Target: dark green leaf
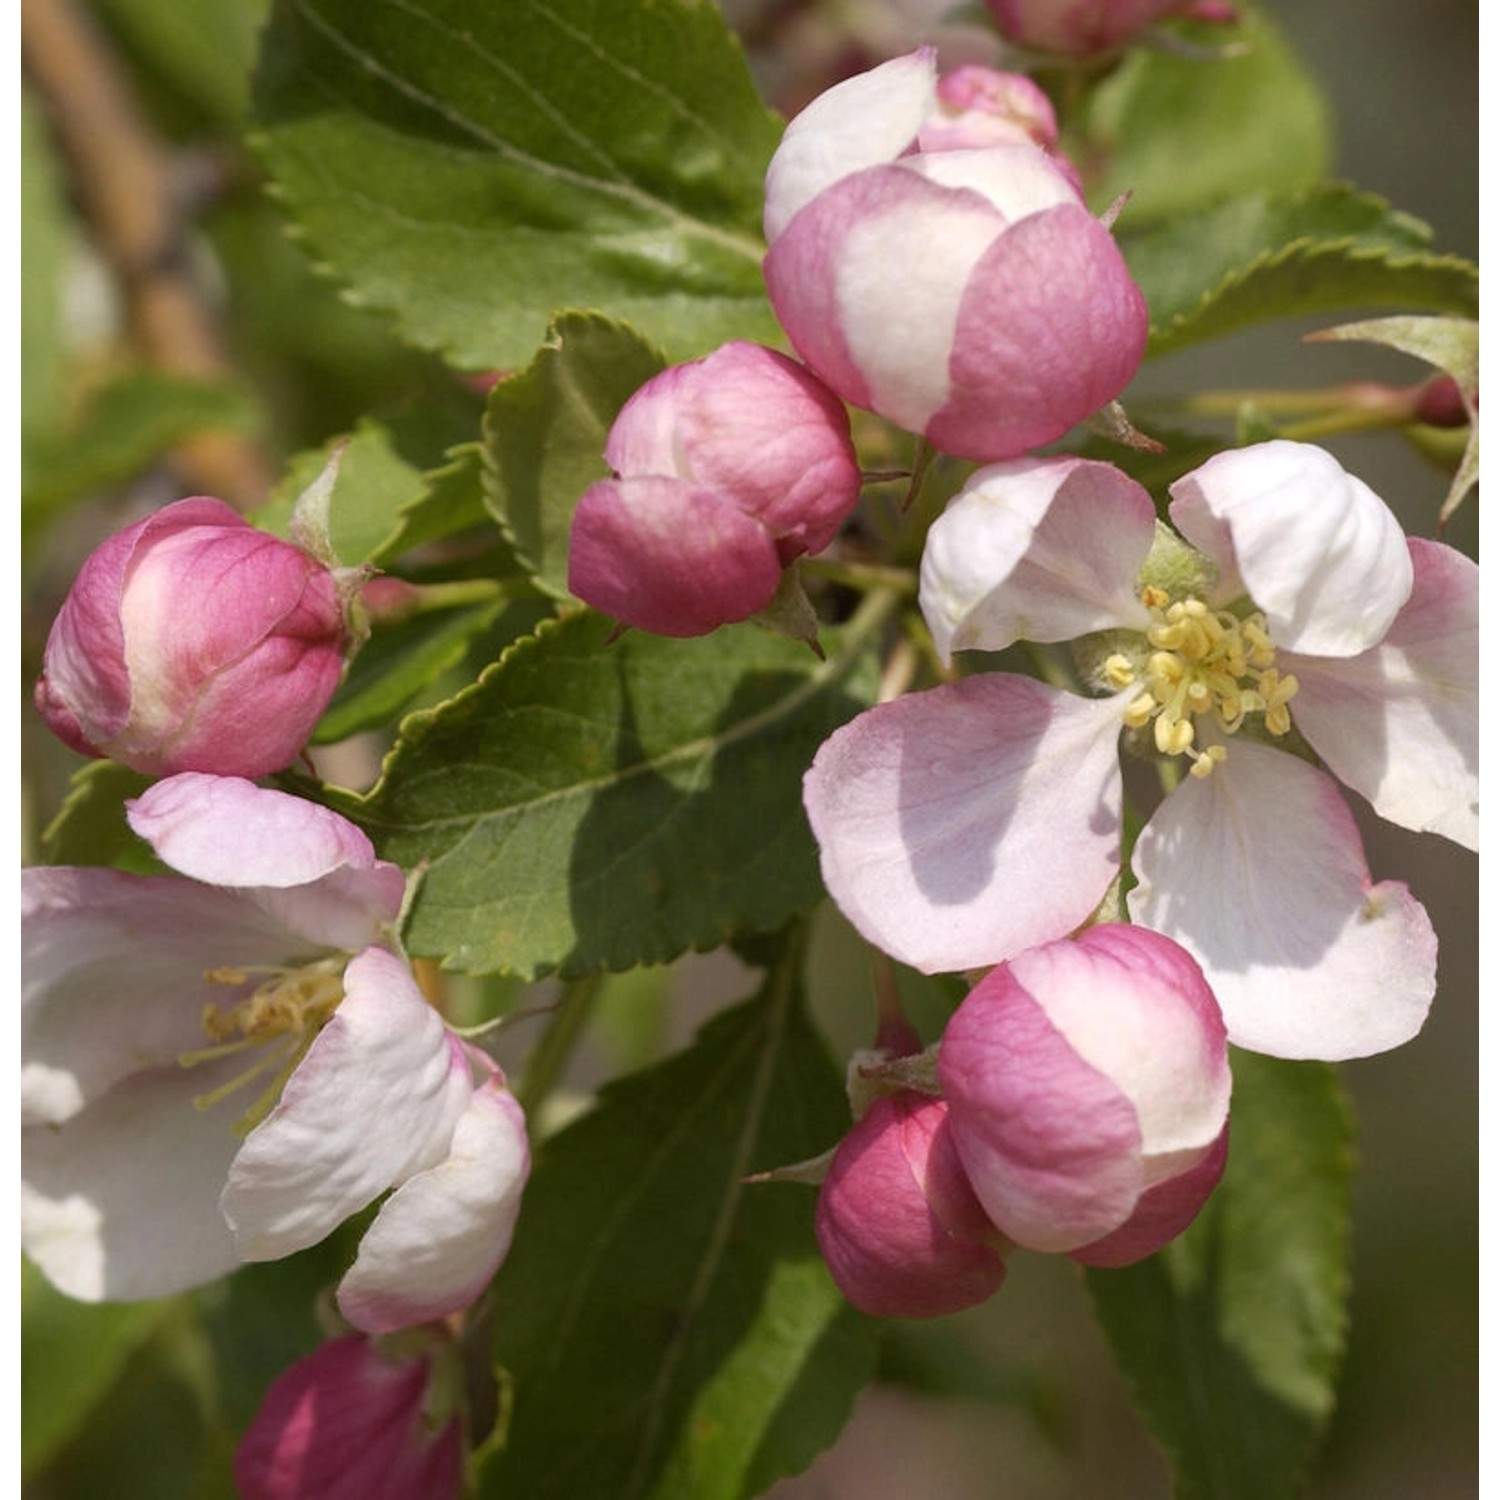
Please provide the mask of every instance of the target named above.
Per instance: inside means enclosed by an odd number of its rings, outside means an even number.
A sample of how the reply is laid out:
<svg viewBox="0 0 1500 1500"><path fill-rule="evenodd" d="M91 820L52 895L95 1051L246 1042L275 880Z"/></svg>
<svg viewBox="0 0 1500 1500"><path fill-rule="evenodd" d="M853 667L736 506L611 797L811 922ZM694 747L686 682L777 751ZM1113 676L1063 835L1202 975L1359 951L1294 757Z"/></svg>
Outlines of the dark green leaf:
<svg viewBox="0 0 1500 1500"><path fill-rule="evenodd" d="M141 794L151 783L151 778L108 760L98 760L79 769L73 776L67 798L42 835L42 852L47 863L55 865L110 865L144 874L162 870L147 844L133 833L126 820L124 801Z"/></svg>
<svg viewBox="0 0 1500 1500"><path fill-rule="evenodd" d="M1255 194L1216 205L1141 234L1121 234L1120 246L1128 265L1147 298L1152 322L1150 353L1156 355L1277 317L1377 305L1473 315L1477 308L1477 268L1463 260L1426 253L1430 231L1417 220L1391 209L1382 199L1341 185L1325 185L1306 193L1283 197Z"/></svg>
<svg viewBox="0 0 1500 1500"><path fill-rule="evenodd" d="M849 1125L842 1087L821 1044L803 1019L788 962L773 972L759 997L713 1020L689 1051L605 1088L596 1109L545 1145L530 1185L513 1249L498 1281L497 1355L514 1380L514 1403L506 1446L482 1473L482 1494L558 1500L739 1500L802 1468L838 1433L857 1391L872 1373L876 1327L844 1304L820 1260L812 1232L814 1194L797 1184L744 1185L744 1174L809 1156L830 1146Z"/></svg>
<svg viewBox="0 0 1500 1500"><path fill-rule="evenodd" d="M1088 1273L1096 1310L1148 1424L1172 1457L1184 1500L1275 1500L1292 1495L1334 1403L1334 1383L1345 1340L1352 1154L1350 1113L1334 1070L1326 1064L1283 1061L1236 1052L1229 1160L1224 1181L1191 1229L1163 1252L1131 1268Z"/></svg>
<svg viewBox="0 0 1500 1500"><path fill-rule="evenodd" d="M380 784L366 801L350 800L340 807L369 831L384 855L408 868L428 861L407 931L408 945L463 971L577 975L670 959L690 947L713 947L734 929L774 929L821 894L814 845L800 804L800 779L823 738L872 699L875 667L864 625L829 641L829 660L750 625L727 627L706 640L671 640L633 632L607 647L612 623L583 611L514 646L474 687L435 711L408 718Z"/></svg>
<svg viewBox="0 0 1500 1500"><path fill-rule="evenodd" d="M641 6L570 0L482 6L452 0L281 0L266 34L256 97L264 158L312 251L362 303L393 312L406 336L472 370L514 369L537 347L554 309L597 308L626 319L679 356L701 353L730 337L775 337L760 277L762 177L779 131L756 94L741 54L716 8L699 0L664 0Z"/></svg>
<svg viewBox="0 0 1500 1500"><path fill-rule="evenodd" d="M547 341L527 370L498 384L490 396L484 428L488 502L521 557L541 587L556 598L567 598L567 553L572 514L585 488L609 473L602 454L615 415L637 388L664 367L663 356L631 329L596 315L566 314L549 328Z"/></svg>
<svg viewBox="0 0 1500 1500"><path fill-rule="evenodd" d="M1136 48L1107 80L1089 95L1079 123L1065 143L1089 184L1090 199L1102 208L1123 193L1132 194L1123 222L1133 227L1170 219L1216 200L1259 190L1280 192L1309 187L1325 174L1331 151L1326 107L1317 88L1270 22L1241 4L1245 24L1233 33L1213 28L1214 43L1238 42L1243 51L1215 60Z"/></svg>

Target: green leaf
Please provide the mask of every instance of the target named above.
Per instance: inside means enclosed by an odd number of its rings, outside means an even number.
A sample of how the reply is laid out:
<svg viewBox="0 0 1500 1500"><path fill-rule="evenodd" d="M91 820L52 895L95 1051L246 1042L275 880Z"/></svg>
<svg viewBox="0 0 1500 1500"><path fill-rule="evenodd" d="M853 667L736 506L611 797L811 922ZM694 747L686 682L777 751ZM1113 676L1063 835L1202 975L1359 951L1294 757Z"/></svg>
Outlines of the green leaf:
<svg viewBox="0 0 1500 1500"><path fill-rule="evenodd" d="M142 873L157 873L163 868L146 843L131 831L125 817L125 800L138 796L151 785L151 778L106 759L87 764L74 773L66 799L42 835L42 854L48 865L107 865Z"/></svg>
<svg viewBox="0 0 1500 1500"><path fill-rule="evenodd" d="M505 1448L483 1469L481 1494L559 1500L732 1500L761 1493L780 1477L800 1470L835 1436L873 1368L876 1327L844 1304L821 1261L812 1232L814 1195L798 1184L744 1185L744 1175L825 1150L849 1127L841 1084L794 991L794 954L774 970L760 996L714 1019L687 1052L605 1087L597 1107L542 1147L511 1252L497 1282L497 1355L513 1379L514 1401Z"/></svg>
<svg viewBox="0 0 1500 1500"><path fill-rule="evenodd" d="M22 1261L21 1385L24 1419L21 1425L22 1477L30 1476L53 1457L83 1428L94 1408L114 1384L130 1355L146 1341L176 1305L171 1301L99 1305L79 1303L54 1290L29 1261Z"/></svg>
<svg viewBox="0 0 1500 1500"><path fill-rule="evenodd" d="M255 412L243 389L228 383L213 383L140 368L95 391L80 417L64 431L49 434L27 446L22 482L23 504L33 513L59 506L77 497L131 481L178 442L210 428L243 431L254 425Z"/></svg>
<svg viewBox="0 0 1500 1500"><path fill-rule="evenodd" d="M1151 316L1150 355L1157 355L1278 317L1376 305L1473 315L1477 311L1478 272L1470 262L1425 252L1431 233L1420 221L1393 210L1379 197L1334 184L1291 196L1252 195L1216 205L1141 234L1122 235L1119 248L1146 297Z"/></svg>
<svg viewBox="0 0 1500 1500"><path fill-rule="evenodd" d="M280 0L265 37L256 91L262 156L311 251L361 303L392 312L405 336L473 370L513 369L530 357L556 308L597 308L627 320L679 357L702 353L728 338L777 336L760 278L762 176L778 137L778 125L759 101L739 48L715 7L698 0L658 0L650 5L608 5L595 0L528 0L513 6L480 6L453 0Z"/></svg>
<svg viewBox="0 0 1500 1500"><path fill-rule="evenodd" d="M665 366L661 354L629 328L596 315L565 314L550 326L546 342L526 371L499 383L491 393L484 426L487 502L541 588L557 598L567 598L567 554L572 514L582 493L592 483L609 475L602 453L614 417L636 389Z"/></svg>
<svg viewBox="0 0 1500 1500"><path fill-rule="evenodd" d="M447 966L470 973L504 971L532 977L557 969L570 976L665 961L690 948L711 948L736 929L773 930L821 895L815 850L800 802L800 780L823 738L873 699L876 670L868 639L880 621L878 608L831 641L828 661L751 625L727 627L706 640L673 640L632 632L608 646L613 625L588 611L543 626L449 704L408 719L380 783L367 799L340 800L340 808L368 830L384 856L408 868L427 862L405 937L413 952L443 957Z"/></svg>
<svg viewBox="0 0 1500 1500"><path fill-rule="evenodd" d="M1236 1051L1229 1160L1224 1180L1190 1230L1163 1252L1131 1268L1088 1273L1097 1313L1145 1418L1176 1464L1180 1496L1188 1500L1272 1500L1292 1495L1331 1410L1346 1330L1352 1128L1350 1112L1333 1068L1319 1063L1287 1062Z"/></svg>
<svg viewBox="0 0 1500 1500"><path fill-rule="evenodd" d="M21 413L23 431L32 434L57 426L61 403L60 379L63 360L62 321L62 281L63 259L70 232L58 165L43 119L24 90L22 94L19 226L21 235Z"/></svg>
<svg viewBox="0 0 1500 1500"><path fill-rule="evenodd" d="M1214 28L1214 42L1222 43L1232 36L1245 50L1214 60L1136 48L1113 74L1088 96L1077 126L1063 143L1083 171L1091 201L1103 207L1125 192L1131 195L1123 221L1133 228L1173 218L1216 200L1256 191L1285 192L1311 186L1326 173L1331 153L1327 108L1318 89L1268 19L1239 5L1245 23L1233 34Z"/></svg>

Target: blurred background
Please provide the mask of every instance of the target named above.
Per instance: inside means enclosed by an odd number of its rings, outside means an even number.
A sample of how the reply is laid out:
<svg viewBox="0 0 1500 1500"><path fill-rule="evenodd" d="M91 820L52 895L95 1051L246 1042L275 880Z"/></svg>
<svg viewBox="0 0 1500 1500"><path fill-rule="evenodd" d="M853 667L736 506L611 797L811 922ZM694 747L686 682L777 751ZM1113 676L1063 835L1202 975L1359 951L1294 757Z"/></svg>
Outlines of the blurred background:
<svg viewBox="0 0 1500 1500"><path fill-rule="evenodd" d="M184 492L262 495L292 454L344 430L364 411L424 394L452 403L457 421L477 421L480 399L431 358L398 346L381 321L344 305L285 237L243 142L259 0L75 0L109 69L102 86L78 57L38 54L36 34L64 0L29 0L23 31L29 77L23 100L23 686L28 698L49 621L83 554L105 534ZM1439 994L1424 1034L1404 1049L1343 1068L1359 1117L1352 1323L1341 1402L1308 1490L1319 1500L1454 1500L1477 1493L1477 881L1472 855L1365 819L1366 847L1375 878L1404 878L1432 914L1441 943ZM1170 1494L1168 1470L1131 1410L1070 1262L1019 1254L1002 1295L970 1315L891 1332L882 1381L861 1398L843 1440L806 1474L777 1488L776 1500L1133 1500ZM1438 251L1478 255L1478 4L1469 0L1265 0L1332 102L1339 174L1432 224ZM770 98L790 110L838 74L869 62L848 40L850 23L891 53L909 48L947 5L926 0L724 0ZM1358 378L1413 383L1425 367L1372 346L1302 344L1313 325L1288 322L1155 363L1126 397L1132 413L1148 413L1153 393L1228 386L1320 386ZM160 192L189 225L176 245L186 267L218 300L213 328L144 330L118 273L128 259L132 212ZM1448 479L1392 433L1329 440L1338 457L1396 507L1411 532L1431 535ZM123 83L154 147L112 189L127 199L111 245L84 228L81 208L112 187L78 166L76 131L108 129L111 79ZM865 955L835 913L822 915L814 987L836 1052L865 1043ZM49 740L28 707L23 710L23 835L30 852L79 762ZM677 967L664 1043L684 1039L705 1011L747 989L731 960L709 956ZM34 1480L34 1497L110 1494L109 1477L86 1452L67 1452ZM1445 538L1473 554L1477 547L1477 499L1468 501ZM212 423L219 437L182 449L186 432ZM579 1087L602 1059L580 1057ZM195 1494L190 1478L162 1493Z"/></svg>

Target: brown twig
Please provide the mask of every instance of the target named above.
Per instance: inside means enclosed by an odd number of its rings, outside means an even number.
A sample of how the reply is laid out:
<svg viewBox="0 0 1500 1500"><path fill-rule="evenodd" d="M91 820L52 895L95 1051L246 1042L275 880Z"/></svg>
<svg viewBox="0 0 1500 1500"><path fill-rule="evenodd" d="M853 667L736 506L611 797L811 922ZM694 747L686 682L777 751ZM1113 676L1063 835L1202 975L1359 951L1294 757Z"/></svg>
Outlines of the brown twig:
<svg viewBox="0 0 1500 1500"><path fill-rule="evenodd" d="M183 218L173 194L169 158L141 115L127 81L85 11L72 0L27 0L22 11L22 55L28 77L45 103L58 140L71 164L74 184L97 245L119 282L133 341L141 357L165 372L189 377L222 378L232 373L217 327L192 272ZM180 446L174 455L186 482L244 509L263 501L269 486L269 468L258 446L240 434L205 433Z"/></svg>

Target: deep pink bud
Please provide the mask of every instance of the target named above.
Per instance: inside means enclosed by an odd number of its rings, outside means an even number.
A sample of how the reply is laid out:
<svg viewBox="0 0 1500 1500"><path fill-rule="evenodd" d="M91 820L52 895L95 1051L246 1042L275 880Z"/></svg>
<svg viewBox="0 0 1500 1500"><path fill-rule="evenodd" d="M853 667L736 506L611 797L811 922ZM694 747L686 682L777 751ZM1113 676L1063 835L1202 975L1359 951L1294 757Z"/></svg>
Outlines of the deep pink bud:
<svg viewBox="0 0 1500 1500"><path fill-rule="evenodd" d="M195 771L255 778L287 767L301 751L341 678L346 637L344 609L333 573L307 552L256 529L220 500L198 497L175 502L105 541L87 558L52 627L34 699L52 731L80 753L107 756L148 775Z"/></svg>
<svg viewBox="0 0 1500 1500"><path fill-rule="evenodd" d="M382 1341L355 1334L327 1343L286 1370L272 1385L235 1455L235 1477L242 1500L454 1500L462 1493L463 1433L455 1395L461 1379L456 1348L436 1329Z"/></svg>
<svg viewBox="0 0 1500 1500"><path fill-rule="evenodd" d="M828 545L858 498L860 479L846 411L811 373L783 355L754 344L733 341L701 361L673 367L649 381L628 400L612 427L604 455L617 477L593 484L581 498L574 514L569 551L569 587L577 597L625 624L672 636L698 635L764 610L776 592L786 563Z"/></svg>
<svg viewBox="0 0 1500 1500"><path fill-rule="evenodd" d="M1090 1264L1121 1265L1156 1250L1190 1223L1222 1173L1230 1087L1225 1030L1217 1004L1193 958L1170 940L1144 927L1107 925L1023 952L982 979L951 1018L940 1047L938 1073L949 1108L953 1141L978 1199L1003 1234L1028 1248L1071 1253Z"/></svg>
<svg viewBox="0 0 1500 1500"><path fill-rule="evenodd" d="M1006 1274L998 1235L975 1196L953 1147L944 1101L906 1090L877 1100L840 1144L820 1191L815 1227L821 1251L839 1288L852 1304L871 1316L931 1318L982 1303L998 1289Z"/></svg>
<svg viewBox="0 0 1500 1500"><path fill-rule="evenodd" d="M1031 48L1076 56L1112 51L1126 43L1138 31L1160 19L1176 16L1223 23L1236 20L1235 8L1222 0L985 0L1001 32L1012 41Z"/></svg>
<svg viewBox="0 0 1500 1500"><path fill-rule="evenodd" d="M1109 232L1081 201L1075 174L1026 139L979 146L982 90L961 79L943 98L928 48L835 85L791 122L767 173L765 228L771 246L763 268L773 308L802 359L845 400L876 412L953 455L984 462L1010 458L1053 440L1118 396L1141 363L1149 324L1146 306ZM952 100L964 100L964 114L954 117Z"/></svg>

